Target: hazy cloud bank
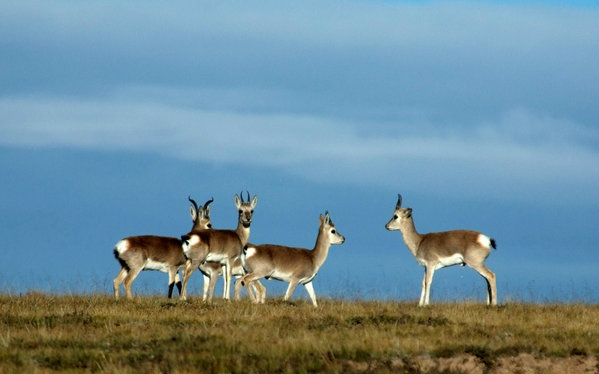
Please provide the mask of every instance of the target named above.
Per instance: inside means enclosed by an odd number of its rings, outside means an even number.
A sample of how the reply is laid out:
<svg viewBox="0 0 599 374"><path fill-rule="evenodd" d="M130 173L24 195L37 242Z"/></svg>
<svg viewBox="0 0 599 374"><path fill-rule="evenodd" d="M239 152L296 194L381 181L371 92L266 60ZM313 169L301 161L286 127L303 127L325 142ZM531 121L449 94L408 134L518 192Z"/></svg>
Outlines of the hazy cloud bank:
<svg viewBox="0 0 599 374"><path fill-rule="evenodd" d="M137 151L202 162L239 164L276 169L327 183L338 182L391 186L399 180L411 180L432 189L445 185L450 189L458 187L466 191L500 195L509 194L518 199L544 198L542 190L566 190L578 186L597 187L597 172L595 166L598 154L593 145L597 143L597 134L583 126L564 120L548 118L521 110L506 113L497 123L487 122L466 128L436 127L428 123L360 124L330 118L286 115L215 112L173 107L150 102L95 102L47 99L2 99L0 105L4 123L0 130L0 144L30 147L66 147L96 150Z"/></svg>

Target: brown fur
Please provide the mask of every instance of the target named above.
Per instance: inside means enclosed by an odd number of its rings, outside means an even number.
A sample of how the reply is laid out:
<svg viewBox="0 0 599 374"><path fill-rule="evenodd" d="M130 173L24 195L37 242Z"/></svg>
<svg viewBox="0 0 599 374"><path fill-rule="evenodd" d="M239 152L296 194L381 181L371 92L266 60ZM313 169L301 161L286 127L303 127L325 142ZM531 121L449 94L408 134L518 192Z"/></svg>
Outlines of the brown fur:
<svg viewBox="0 0 599 374"><path fill-rule="evenodd" d="M171 297L174 284L176 280L176 274L179 268L185 264L186 259L181 249L181 240L171 237L149 236L137 236L125 238L118 243L127 243L127 249L119 253L115 247L114 252L115 256L121 265L121 270L113 282L115 299L118 298L118 290L122 282L128 298L132 299L131 286L133 281L144 268L148 260L157 263L162 263L168 268L169 280L169 291L168 296Z"/></svg>
<svg viewBox="0 0 599 374"><path fill-rule="evenodd" d="M186 299L186 286L190 276L201 264L212 256L220 256L221 258L217 260L209 260L215 262L219 262L224 265L227 272L226 276L230 280L232 276L231 264L240 256L243 247L240 239L236 232L232 230L205 230L193 231L182 237L182 240L189 243L187 255L188 260L185 266L181 296L182 299ZM196 244L191 244L194 236L200 239Z"/></svg>
<svg viewBox="0 0 599 374"><path fill-rule="evenodd" d="M151 259L156 262L167 262L180 265L184 264L186 259L183 255L182 251L178 251L181 247L181 240L176 238L171 237L149 236L134 236L123 239L129 243L129 249L120 256L119 260L129 263L141 260ZM155 248L151 250L148 248Z"/></svg>
<svg viewBox="0 0 599 374"><path fill-rule="evenodd" d="M401 208L401 196L399 196L394 215L385 226L389 230L400 230L407 247L421 265L425 266L425 273L422 283L422 291L419 306L429 305L430 289L435 269L454 264L467 265L475 270L487 281L487 304L497 305L496 277L494 273L485 266L484 261L489 256L491 247L495 247L495 241L489 237L489 246L480 243L481 233L469 230L457 230L424 234L419 234L414 225L411 208ZM453 263L446 263L455 255L461 255L462 262L455 258Z"/></svg>
<svg viewBox="0 0 599 374"><path fill-rule="evenodd" d="M121 266L121 270L113 281L114 296L118 299L120 284L123 283L128 298L132 299L131 286L132 282L144 268L149 259L154 263L163 265L167 270L169 277L169 282L168 297L171 298L174 285L176 284L180 293L181 291L181 283L178 271L186 262L182 249L182 241L176 238L156 236L134 236L123 239L116 245L118 246L127 243L126 249L122 248L120 252L115 246L114 254ZM207 201L203 207L198 205L189 197L190 202L193 204L190 209L190 213L193 221L193 228L208 228L212 226L209 217L209 205L213 200Z"/></svg>
<svg viewBox="0 0 599 374"><path fill-rule="evenodd" d="M325 261L331 244L342 244L346 239L337 232L327 213L325 217L320 216L319 222L320 224L319 231L314 248L310 250L302 248L296 248L270 244L246 246L242 259L244 267L248 274L236 281L235 287L236 291L244 284L250 293L249 283L262 278L271 278L289 282L289 286L285 295L285 300L289 299L295 288L300 283L305 286L314 306L317 306L316 297L313 290L312 281ZM264 302L265 294L258 294L254 302Z"/></svg>
<svg viewBox="0 0 599 374"><path fill-rule="evenodd" d="M214 287L218 276L222 273L224 280L224 288L223 297L228 299L227 291L230 287L232 276L241 276L245 274L238 255L235 260L231 263L231 278L227 278L227 273L216 268L225 266L220 261L216 262L210 261L200 263L199 268L204 277L203 300L212 301ZM253 212L257 202L257 194L250 202L250 195L247 191L247 201L243 201L243 193L234 197L236 207L238 211L238 224L235 231L239 238L243 248L249 239L250 235L250 226L253 219ZM257 281L252 287L265 290L264 286ZM234 299L239 299L240 294L236 291ZM189 277L196 269L189 269Z"/></svg>
<svg viewBox="0 0 599 374"><path fill-rule="evenodd" d="M458 253L462 254L466 258L469 253L474 249L482 252L477 254L477 258L483 257L483 261L489 254L491 249L481 246L477 241L480 233L475 231L467 230L455 230L450 231L430 233L421 236L422 238L418 247L417 256L431 261L443 257L448 257L454 254Z"/></svg>

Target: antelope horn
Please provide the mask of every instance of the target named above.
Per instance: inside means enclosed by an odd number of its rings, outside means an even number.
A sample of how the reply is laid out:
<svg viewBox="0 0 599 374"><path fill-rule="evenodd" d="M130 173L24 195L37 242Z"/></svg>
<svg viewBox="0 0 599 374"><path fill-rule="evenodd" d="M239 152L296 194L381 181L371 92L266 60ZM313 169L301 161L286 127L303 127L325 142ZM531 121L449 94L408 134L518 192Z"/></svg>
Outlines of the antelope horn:
<svg viewBox="0 0 599 374"><path fill-rule="evenodd" d="M210 204L214 201L214 199L212 196L211 199L205 202L204 207L203 205L204 210L206 210Z"/></svg>
<svg viewBox="0 0 599 374"><path fill-rule="evenodd" d="M192 203L197 213L199 210L197 203L193 200L193 198L192 200L190 196L188 196L188 200Z"/></svg>
<svg viewBox="0 0 599 374"><path fill-rule="evenodd" d="M241 190L240 194L240 198L242 203L244 202L243 197L243 193Z"/></svg>
<svg viewBox="0 0 599 374"><path fill-rule="evenodd" d="M401 207L402 199L402 198L401 194L398 194L398 200L396 205L396 209L399 209Z"/></svg>
<svg viewBox="0 0 599 374"><path fill-rule="evenodd" d="M246 190L247 196L247 202L250 202L251 198L250 200L250 196L249 191Z"/></svg>

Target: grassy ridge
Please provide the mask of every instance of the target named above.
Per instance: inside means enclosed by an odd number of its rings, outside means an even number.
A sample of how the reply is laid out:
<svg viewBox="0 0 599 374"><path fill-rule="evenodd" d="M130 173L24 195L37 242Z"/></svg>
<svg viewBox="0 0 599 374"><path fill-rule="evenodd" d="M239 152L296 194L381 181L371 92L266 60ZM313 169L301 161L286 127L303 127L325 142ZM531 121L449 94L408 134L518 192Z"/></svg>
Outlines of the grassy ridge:
<svg viewBox="0 0 599 374"><path fill-rule="evenodd" d="M596 373L599 351L599 305L558 305L510 304L495 308L474 304L441 304L419 309L413 303L321 300L317 310L304 300L291 303L271 301L264 305L254 305L246 300L239 302L216 301L212 304L204 304L196 298L186 302L173 301L160 297L139 297L132 301L121 300L117 302L105 295L79 296L59 296L32 293L22 296L0 296L0 372L231 372L430 372L442 370L452 372L496 372L516 370L502 365L517 357L529 358L535 363L529 371L547 371L535 364L545 359L554 366L563 361L585 362L585 369Z"/></svg>

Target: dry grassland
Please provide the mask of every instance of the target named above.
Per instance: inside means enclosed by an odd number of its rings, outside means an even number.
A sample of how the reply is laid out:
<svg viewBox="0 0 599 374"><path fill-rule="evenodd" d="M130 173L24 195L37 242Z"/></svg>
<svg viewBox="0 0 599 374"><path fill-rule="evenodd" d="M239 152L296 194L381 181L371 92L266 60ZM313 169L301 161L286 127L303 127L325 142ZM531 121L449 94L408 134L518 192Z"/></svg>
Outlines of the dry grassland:
<svg viewBox="0 0 599 374"><path fill-rule="evenodd" d="M175 373L198 372L225 373L306 373L310 372L395 373L444 372L467 373L566 373L597 373L599 349L599 305L571 305L509 304L494 308L468 303L438 304L419 309L414 303L319 300L320 306L315 309L306 299L293 302L270 301L263 305L253 305L248 300L228 302L217 300L212 304L205 304L195 297L190 301L173 301L160 297L137 297L134 301L115 300L105 295L52 295L31 293L21 296L0 295L0 373L7 373L134 373Z"/></svg>

